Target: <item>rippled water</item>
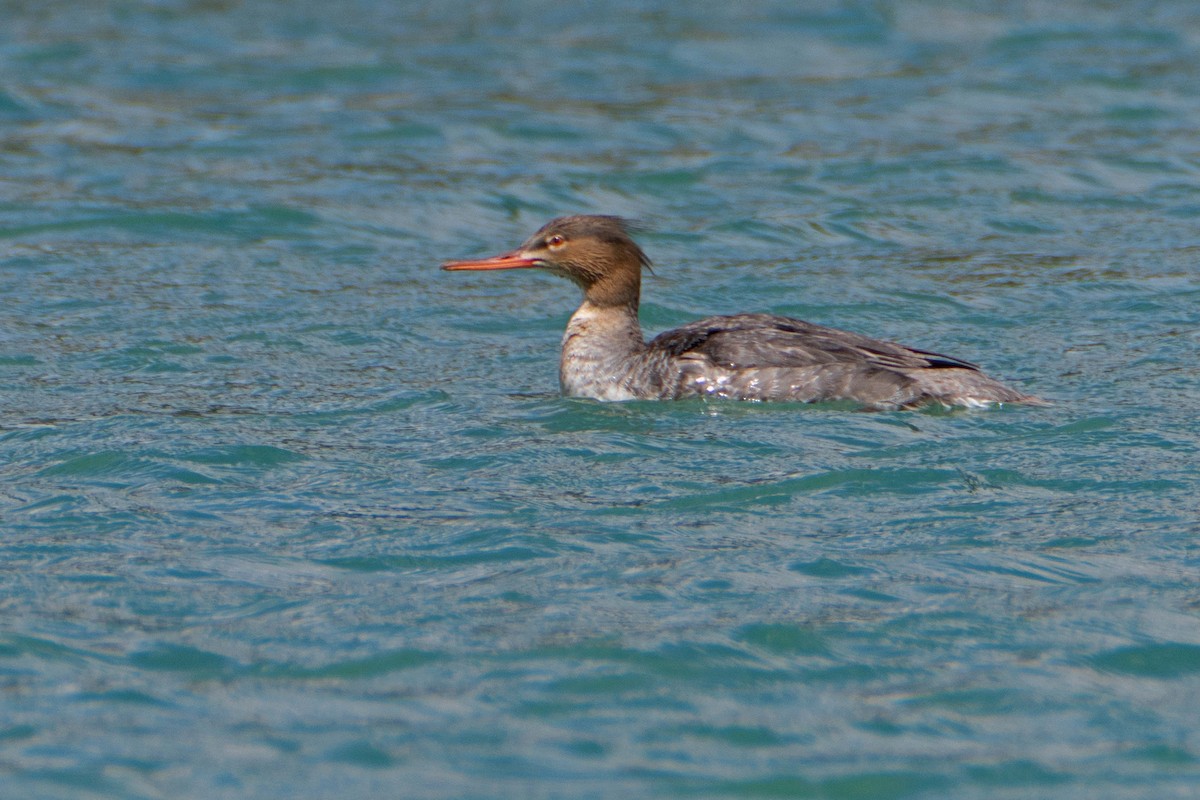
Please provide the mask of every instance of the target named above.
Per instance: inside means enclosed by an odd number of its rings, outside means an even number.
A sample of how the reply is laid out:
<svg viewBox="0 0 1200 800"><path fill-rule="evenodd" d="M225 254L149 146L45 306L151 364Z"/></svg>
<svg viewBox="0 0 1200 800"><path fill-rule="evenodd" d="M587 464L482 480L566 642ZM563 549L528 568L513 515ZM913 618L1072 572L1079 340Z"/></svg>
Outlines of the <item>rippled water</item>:
<svg viewBox="0 0 1200 800"><path fill-rule="evenodd" d="M1192 797L1200 780L1200 487L1196 433L1200 191L1200 13L1192 3L648 3L122 2L0 4L0 778L6 798L546 797L1093 798ZM657 273L646 282L643 320L651 333L708 313L765 309L957 354L1056 405L985 412L864 414L838 407L680 403L600 404L557 396L557 343L577 290L544 275L438 273L438 261L507 250L550 217L578 211L638 216Z"/></svg>

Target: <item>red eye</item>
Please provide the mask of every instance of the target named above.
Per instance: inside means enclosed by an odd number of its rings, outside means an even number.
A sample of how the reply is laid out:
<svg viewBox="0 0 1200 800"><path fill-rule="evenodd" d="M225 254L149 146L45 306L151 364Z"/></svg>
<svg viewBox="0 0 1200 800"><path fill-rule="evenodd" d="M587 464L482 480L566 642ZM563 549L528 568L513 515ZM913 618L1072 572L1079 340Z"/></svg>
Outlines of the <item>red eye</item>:
<svg viewBox="0 0 1200 800"><path fill-rule="evenodd" d="M545 241L546 246L553 249L560 247L566 242L565 238L561 235L556 234L548 237Z"/></svg>

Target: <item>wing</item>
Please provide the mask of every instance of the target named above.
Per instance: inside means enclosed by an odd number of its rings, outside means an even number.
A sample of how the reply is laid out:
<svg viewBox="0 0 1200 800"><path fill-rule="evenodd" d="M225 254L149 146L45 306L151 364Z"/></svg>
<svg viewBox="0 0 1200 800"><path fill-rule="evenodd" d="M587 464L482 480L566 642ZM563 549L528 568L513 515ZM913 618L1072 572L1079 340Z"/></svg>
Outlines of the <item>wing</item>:
<svg viewBox="0 0 1200 800"><path fill-rule="evenodd" d="M781 316L762 314L742 314L710 317L661 334L650 342L650 347L677 357L699 357L729 369L776 367L804 367L828 364L858 364L896 370L952 368L979 370L975 364L951 357Z"/></svg>

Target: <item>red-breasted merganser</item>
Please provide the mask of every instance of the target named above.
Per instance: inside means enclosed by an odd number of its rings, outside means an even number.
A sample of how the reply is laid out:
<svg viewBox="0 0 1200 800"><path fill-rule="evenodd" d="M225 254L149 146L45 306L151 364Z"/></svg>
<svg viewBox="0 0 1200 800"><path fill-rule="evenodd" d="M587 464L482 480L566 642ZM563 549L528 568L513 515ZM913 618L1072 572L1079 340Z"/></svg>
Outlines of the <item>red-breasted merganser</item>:
<svg viewBox="0 0 1200 800"><path fill-rule="evenodd" d="M584 301L571 317L561 343L560 381L563 394L611 401L711 397L766 401L852 401L873 409L908 409L930 404L949 406L981 406L1004 403L1045 404L1039 398L1011 389L982 373L977 365L959 359L769 313L709 317L662 334L647 343L640 328L638 313L642 267L650 267L650 260L630 236L628 222L615 216L579 215L553 219L512 252L488 258L443 263L444 270L487 270L538 268L571 279L583 289Z"/></svg>

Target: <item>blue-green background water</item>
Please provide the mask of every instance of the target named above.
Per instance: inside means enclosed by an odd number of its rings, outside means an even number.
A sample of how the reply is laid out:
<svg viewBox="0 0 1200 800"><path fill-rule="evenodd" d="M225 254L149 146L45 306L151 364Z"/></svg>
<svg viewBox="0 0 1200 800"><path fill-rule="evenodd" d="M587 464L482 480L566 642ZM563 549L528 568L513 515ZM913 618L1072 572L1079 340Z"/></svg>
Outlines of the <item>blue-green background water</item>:
<svg viewBox="0 0 1200 800"><path fill-rule="evenodd" d="M1200 785L1200 598L1197 345L1200 340L1200 8L1190 2L511 3L59 2L0 3L0 795L13 798L642 797L1192 798ZM557 396L557 343L577 290L540 274L441 274L438 261L507 250L552 215L617 212L647 221L643 243L659 267L646 284L643 320L651 333L708 313L769 310L946 351L1057 402L1052 408L960 413L857 413L843 408L685 403L596 404Z"/></svg>

